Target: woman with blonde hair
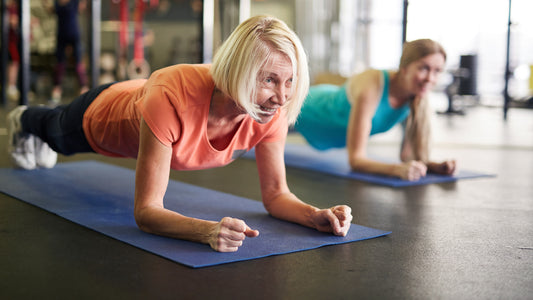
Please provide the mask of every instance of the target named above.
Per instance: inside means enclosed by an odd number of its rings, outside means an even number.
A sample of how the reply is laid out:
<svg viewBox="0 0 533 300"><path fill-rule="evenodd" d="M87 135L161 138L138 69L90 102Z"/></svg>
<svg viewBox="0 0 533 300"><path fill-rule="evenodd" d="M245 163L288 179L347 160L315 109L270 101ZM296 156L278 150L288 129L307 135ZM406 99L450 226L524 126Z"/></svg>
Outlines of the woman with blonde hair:
<svg viewBox="0 0 533 300"><path fill-rule="evenodd" d="M455 173L456 163L452 160L437 163L429 160L429 142L430 128L427 96L436 83L438 76L442 71L446 60L446 54L441 44L429 39L419 39L404 44L398 71L391 71L370 69L349 78L343 86L319 85L311 87L295 126L295 130L301 133L312 146L320 150L338 147L346 147L348 152L348 160L353 170L357 171L398 177L408 180L417 180L430 172L449 175ZM384 163L367 158L366 148L369 136L387 131L397 124L405 124L400 156L401 163Z"/></svg>
<svg viewBox="0 0 533 300"><path fill-rule="evenodd" d="M303 202L290 192L286 180L283 152L289 122L295 121L308 89L307 58L298 37L281 20L266 16L255 16L240 24L220 48L214 57L212 65L175 65L154 72L148 80L140 79L106 85L92 90L76 99L72 104L54 109L35 107L19 107L9 114L8 122L11 158L18 166L27 169L54 166L55 160L47 160L47 153L56 151L66 155L81 152L95 152L109 156L137 158L136 172L134 216L139 227L146 232L208 244L214 249L222 252L237 251L247 237L256 237L259 232L248 227L243 220L226 217L219 221L192 218L164 208L164 200L170 169L189 170L212 168L227 165L245 152L255 147L258 170L264 206L272 216L342 236L348 232L352 218L350 208L344 204L326 209L319 209Z"/></svg>

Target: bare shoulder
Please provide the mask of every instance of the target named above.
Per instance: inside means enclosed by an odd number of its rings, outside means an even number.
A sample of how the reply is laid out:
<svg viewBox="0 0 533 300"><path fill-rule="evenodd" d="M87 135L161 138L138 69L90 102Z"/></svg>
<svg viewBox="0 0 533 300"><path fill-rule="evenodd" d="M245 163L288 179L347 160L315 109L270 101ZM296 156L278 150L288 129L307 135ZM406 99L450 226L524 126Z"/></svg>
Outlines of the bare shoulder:
<svg viewBox="0 0 533 300"><path fill-rule="evenodd" d="M365 98L370 97L372 98L379 93L380 93L383 85L383 76L382 71L374 69L369 69L354 75L350 77L347 83L347 93L348 97L353 104L357 98L363 97Z"/></svg>
<svg viewBox="0 0 533 300"><path fill-rule="evenodd" d="M382 72L381 70L373 69L368 69L364 71L356 74L355 74L349 78L349 82L352 83L352 82L357 83L379 83L382 79Z"/></svg>

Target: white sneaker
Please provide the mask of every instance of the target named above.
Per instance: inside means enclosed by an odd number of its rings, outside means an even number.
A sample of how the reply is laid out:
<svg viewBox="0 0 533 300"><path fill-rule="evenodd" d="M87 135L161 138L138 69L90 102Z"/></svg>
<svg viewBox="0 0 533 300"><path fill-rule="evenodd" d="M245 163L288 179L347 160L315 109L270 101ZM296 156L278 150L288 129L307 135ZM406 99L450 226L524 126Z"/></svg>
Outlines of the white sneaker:
<svg viewBox="0 0 533 300"><path fill-rule="evenodd" d="M12 161L16 166L28 170L36 169L35 150L35 145L34 136L30 134L25 134L22 130L21 118L22 114L27 108L26 106L19 106L7 115L8 144L7 149Z"/></svg>
<svg viewBox="0 0 533 300"><path fill-rule="evenodd" d="M20 96L20 94L17 87L13 85L9 85L8 89L7 90L7 97L12 101L18 101Z"/></svg>
<svg viewBox="0 0 533 300"><path fill-rule="evenodd" d="M60 89L53 88L52 95L50 101L52 104L56 104L56 105L61 103L61 101L62 93Z"/></svg>
<svg viewBox="0 0 533 300"><path fill-rule="evenodd" d="M49 147L49 145L36 136L34 136L35 154L35 159L37 167L50 168L54 167L57 161L57 153Z"/></svg>

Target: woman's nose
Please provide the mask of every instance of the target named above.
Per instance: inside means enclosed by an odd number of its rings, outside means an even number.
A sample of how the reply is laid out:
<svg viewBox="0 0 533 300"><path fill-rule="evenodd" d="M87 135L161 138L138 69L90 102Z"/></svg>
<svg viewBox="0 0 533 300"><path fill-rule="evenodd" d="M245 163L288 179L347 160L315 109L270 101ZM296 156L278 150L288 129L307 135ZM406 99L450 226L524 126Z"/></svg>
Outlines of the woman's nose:
<svg viewBox="0 0 533 300"><path fill-rule="evenodd" d="M289 89L282 84L280 84L277 88L276 94L277 102L280 105L284 105L286 102L288 98L288 95Z"/></svg>

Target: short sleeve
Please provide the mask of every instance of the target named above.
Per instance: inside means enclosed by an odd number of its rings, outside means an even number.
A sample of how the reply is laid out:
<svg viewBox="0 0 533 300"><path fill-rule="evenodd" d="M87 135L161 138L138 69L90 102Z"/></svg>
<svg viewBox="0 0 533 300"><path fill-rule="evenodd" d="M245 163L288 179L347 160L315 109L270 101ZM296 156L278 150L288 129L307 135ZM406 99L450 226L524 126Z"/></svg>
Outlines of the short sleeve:
<svg viewBox="0 0 533 300"><path fill-rule="evenodd" d="M176 97L173 93L163 86L157 85L151 85L146 91L143 97L137 104L143 118L149 127L160 142L166 146L170 146L180 138L181 128L181 121L178 116L177 108L173 105L177 102Z"/></svg>

